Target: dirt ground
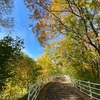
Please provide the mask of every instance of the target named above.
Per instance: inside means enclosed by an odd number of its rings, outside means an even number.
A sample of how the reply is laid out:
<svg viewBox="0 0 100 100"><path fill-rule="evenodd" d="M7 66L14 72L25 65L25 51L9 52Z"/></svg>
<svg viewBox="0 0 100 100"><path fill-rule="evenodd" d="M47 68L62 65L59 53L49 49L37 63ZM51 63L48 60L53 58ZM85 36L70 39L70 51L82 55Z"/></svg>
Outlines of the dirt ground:
<svg viewBox="0 0 100 100"><path fill-rule="evenodd" d="M45 85L44 86L41 90L37 98L37 100L91 100L90 97L82 93L71 85L72 84L68 83L66 79L61 77L56 78L54 81L48 83Z"/></svg>

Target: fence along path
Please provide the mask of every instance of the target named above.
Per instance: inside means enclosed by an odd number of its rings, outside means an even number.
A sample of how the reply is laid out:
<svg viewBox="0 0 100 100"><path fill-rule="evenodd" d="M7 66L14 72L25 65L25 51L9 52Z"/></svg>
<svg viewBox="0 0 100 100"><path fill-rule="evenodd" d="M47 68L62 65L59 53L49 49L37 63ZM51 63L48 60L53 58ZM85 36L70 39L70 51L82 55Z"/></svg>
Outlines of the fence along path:
<svg viewBox="0 0 100 100"><path fill-rule="evenodd" d="M55 99L51 99L52 95L54 95L54 93L50 96L49 97L50 93L48 95L47 100L100 100L100 84L90 82L79 80L72 78L71 78L67 76L53 76L45 78L43 80L37 81L34 85L29 87L28 98L28 100L44 100L46 99L42 99L43 95L43 92L42 94L42 98L41 96L40 98L41 94L46 86L46 84L50 84L51 81L52 83L51 82L52 86L51 85L49 86L53 87L53 88L52 92L55 88L57 90L58 87L60 90L60 92L62 88L59 87L61 86L65 89L63 90L66 91L65 96L66 94L66 99L64 99L65 97L61 99L60 99L61 97L57 95L56 97ZM74 95L72 94L72 95L70 94L71 95L70 99L67 99L67 98L69 94L67 92L67 90L64 90L69 88L69 90L68 91L71 93L74 93ZM80 93L82 92L86 94L85 97L84 94ZM48 91L44 92L44 93L48 94L46 92ZM70 89L72 91L69 91ZM78 91L79 89L80 91L80 92ZM77 91L78 95L76 93ZM62 95L61 92L60 95ZM58 97L60 98L56 99ZM47 88L49 89L51 88ZM51 90L47 90L49 91ZM75 89L76 88L78 89ZM87 95L89 96L86 96Z"/></svg>
<svg viewBox="0 0 100 100"><path fill-rule="evenodd" d="M82 92L86 94L91 97L91 100L92 98L96 100L100 100L100 84L94 83L87 81L78 80L73 78L72 77L71 82L73 85L75 87Z"/></svg>

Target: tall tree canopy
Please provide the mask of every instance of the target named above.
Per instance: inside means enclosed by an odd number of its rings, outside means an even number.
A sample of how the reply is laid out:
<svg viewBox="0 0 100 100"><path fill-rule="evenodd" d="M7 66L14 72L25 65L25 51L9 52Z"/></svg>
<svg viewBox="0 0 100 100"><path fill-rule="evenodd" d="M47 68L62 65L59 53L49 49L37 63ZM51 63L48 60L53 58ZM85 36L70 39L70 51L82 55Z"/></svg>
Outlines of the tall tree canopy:
<svg viewBox="0 0 100 100"><path fill-rule="evenodd" d="M70 41L74 41L77 45L75 45L76 47L73 46L73 50L78 50L78 48L80 52L81 53L77 52L80 57L84 57L84 54L88 56L84 59L86 59L86 62L90 63L92 67L92 69L95 69L96 67L96 71L94 73L96 74L96 78L100 78L100 38L100 2L97 1L99 0L25 0L25 4L27 8L29 8L31 12L30 19L35 21L36 23L35 25L31 24L30 26L32 29L32 30L36 35L41 45L44 45L49 42L47 41L56 37L61 34L66 36L66 39L69 39ZM82 46L80 51L80 44ZM91 54L91 53L95 55L93 57ZM67 52L67 47L66 50ZM73 53L75 54L74 51Z"/></svg>
<svg viewBox="0 0 100 100"><path fill-rule="evenodd" d="M71 76L76 77L80 79L84 79L92 81L98 82L99 76L98 76L100 72L99 67L100 66L96 65L98 63L99 65L99 59L96 58L99 57L97 53L96 52L91 50L92 49L88 49L88 50L84 48L84 44L82 43L79 44L79 42L75 40L68 38L64 37L66 38L62 38L64 39L57 41L59 42L53 42L46 46L46 52L48 51L47 55L48 55L53 63L56 67L56 69L54 69L58 72L57 73L67 74L66 73ZM48 46L48 50L47 48Z"/></svg>
<svg viewBox="0 0 100 100"><path fill-rule="evenodd" d="M21 57L22 55L21 59L16 60L12 60L10 63L10 66L8 67L12 68L11 72L9 73L12 74L12 77L10 77L7 79L6 80L5 86L3 88L2 95L3 95L2 99L6 100L5 99L15 100L21 97L26 94L29 88L30 83L31 84L35 84L34 83L39 75L41 75L41 67L37 65L35 61L31 58L30 58L26 55L22 53L21 52Z"/></svg>
<svg viewBox="0 0 100 100"><path fill-rule="evenodd" d="M36 21L36 25L29 25L31 26L33 31L35 32L37 37L41 44L43 44L48 40L53 38L59 34L61 34L62 33L67 35L70 34L70 36L74 39L78 40L80 39L85 43L93 47L99 54L100 56L100 22L99 18L100 18L99 12L100 8L100 3L96 0L76 0L51 0L53 1L47 0L25 0L25 3L28 8L29 8L32 13L29 18Z"/></svg>
<svg viewBox="0 0 100 100"><path fill-rule="evenodd" d="M15 41L12 37L8 36L7 36L5 37L4 38L0 40L0 89L1 89L3 85L4 85L7 78L11 76L10 73L11 70L10 70L8 66L11 61L14 60L18 60L20 57L20 52L23 48L23 40L18 37L17 37Z"/></svg>

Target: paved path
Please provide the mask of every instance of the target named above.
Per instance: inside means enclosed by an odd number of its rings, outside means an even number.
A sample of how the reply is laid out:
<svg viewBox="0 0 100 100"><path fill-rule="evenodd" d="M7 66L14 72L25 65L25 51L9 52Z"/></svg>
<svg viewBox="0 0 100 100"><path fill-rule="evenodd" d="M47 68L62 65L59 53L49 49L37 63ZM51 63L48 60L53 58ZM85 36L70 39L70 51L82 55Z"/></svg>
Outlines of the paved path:
<svg viewBox="0 0 100 100"><path fill-rule="evenodd" d="M90 97L89 97L86 95L82 93L75 88L67 81L65 77L59 77L55 78L53 82L50 82L45 85L40 92L37 98L37 100L91 100Z"/></svg>

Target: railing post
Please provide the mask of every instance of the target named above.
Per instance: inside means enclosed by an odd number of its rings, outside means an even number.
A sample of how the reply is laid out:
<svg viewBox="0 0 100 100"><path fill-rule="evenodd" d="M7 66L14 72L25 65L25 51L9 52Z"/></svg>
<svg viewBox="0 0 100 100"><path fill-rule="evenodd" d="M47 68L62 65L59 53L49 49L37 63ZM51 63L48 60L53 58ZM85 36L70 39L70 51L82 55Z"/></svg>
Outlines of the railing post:
<svg viewBox="0 0 100 100"><path fill-rule="evenodd" d="M73 78L71 76L70 80L71 78L71 83L73 86L74 87L75 87L75 83Z"/></svg>
<svg viewBox="0 0 100 100"><path fill-rule="evenodd" d="M28 100L30 100L30 93L31 85L29 85L28 97Z"/></svg>
<svg viewBox="0 0 100 100"><path fill-rule="evenodd" d="M88 80L89 89L91 100L92 98L92 92L90 82Z"/></svg>
<svg viewBox="0 0 100 100"><path fill-rule="evenodd" d="M82 91L81 87L81 83L79 79L79 85L80 91Z"/></svg>
<svg viewBox="0 0 100 100"><path fill-rule="evenodd" d="M36 96L38 89L38 85L39 85L37 80L36 85L36 90L34 94L34 98L32 98L32 100L36 100Z"/></svg>

